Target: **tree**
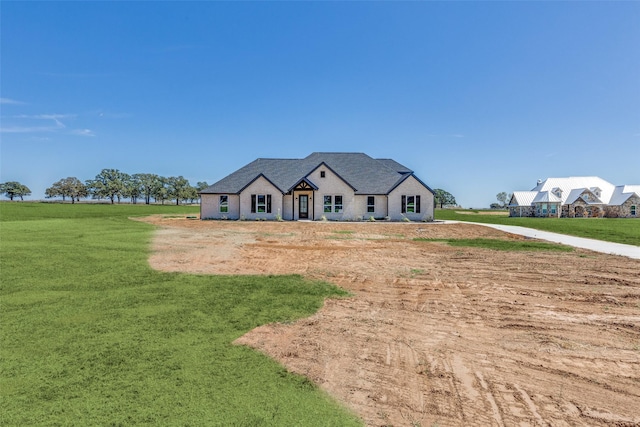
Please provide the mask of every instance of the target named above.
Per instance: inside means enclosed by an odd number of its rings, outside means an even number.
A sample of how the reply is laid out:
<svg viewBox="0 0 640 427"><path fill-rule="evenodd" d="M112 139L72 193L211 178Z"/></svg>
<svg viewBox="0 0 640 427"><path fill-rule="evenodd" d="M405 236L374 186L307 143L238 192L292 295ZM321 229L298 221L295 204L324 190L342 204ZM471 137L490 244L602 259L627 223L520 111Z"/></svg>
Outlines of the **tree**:
<svg viewBox="0 0 640 427"><path fill-rule="evenodd" d="M155 174L145 173L140 173L138 174L134 174L132 178L139 182L140 188L141 196L144 196L145 204L150 204L151 197L155 197L157 190L163 185L159 176Z"/></svg>
<svg viewBox="0 0 640 427"><path fill-rule="evenodd" d="M177 177L169 177L167 180L167 185L169 198L176 200L176 205L180 205L180 200L187 200L192 194L192 188L188 180L181 176Z"/></svg>
<svg viewBox="0 0 640 427"><path fill-rule="evenodd" d="M160 200L163 205L165 200L169 199L168 179L157 175L157 181L154 186L152 194L156 202Z"/></svg>
<svg viewBox="0 0 640 427"><path fill-rule="evenodd" d="M448 192L444 190L440 189L434 189L435 197L434 199L435 203L440 205L440 209L446 206L456 205L456 201L454 196Z"/></svg>
<svg viewBox="0 0 640 427"><path fill-rule="evenodd" d="M117 197L119 203L121 198L125 192L125 182L129 179L129 175L121 172L116 169L103 169L95 178L94 180L88 180L86 184L94 198L100 199L103 198L109 198L112 204Z"/></svg>
<svg viewBox="0 0 640 427"><path fill-rule="evenodd" d="M189 190L188 191L188 199L190 202L191 203L195 203L199 201L199 196L197 187L190 186Z"/></svg>
<svg viewBox="0 0 640 427"><path fill-rule="evenodd" d="M505 209L507 206L511 198L511 194L509 194L505 192L501 192L496 195L497 200L501 203L500 204L501 208Z"/></svg>
<svg viewBox="0 0 640 427"><path fill-rule="evenodd" d="M45 197L49 198L61 196L64 202L66 197L70 197L72 204L79 200L81 198L87 197L88 193L87 187L77 177L67 177L56 182L50 187L45 190Z"/></svg>
<svg viewBox="0 0 640 427"><path fill-rule="evenodd" d="M197 198L199 201L200 197L199 193L203 192L202 191L210 186L206 181L202 181L204 182L197 182L195 189L196 191L196 198L192 200L192 204Z"/></svg>
<svg viewBox="0 0 640 427"><path fill-rule="evenodd" d="M130 198L132 204L137 204L137 198L143 195L142 184L138 173L133 175L128 177L128 178L124 184L124 196Z"/></svg>
<svg viewBox="0 0 640 427"><path fill-rule="evenodd" d="M23 200L23 196L27 196L31 195L31 190L25 185L15 181L10 181L12 182L0 183L0 193L4 193L6 197L8 197L12 202L14 199L14 197L20 197L21 200Z"/></svg>

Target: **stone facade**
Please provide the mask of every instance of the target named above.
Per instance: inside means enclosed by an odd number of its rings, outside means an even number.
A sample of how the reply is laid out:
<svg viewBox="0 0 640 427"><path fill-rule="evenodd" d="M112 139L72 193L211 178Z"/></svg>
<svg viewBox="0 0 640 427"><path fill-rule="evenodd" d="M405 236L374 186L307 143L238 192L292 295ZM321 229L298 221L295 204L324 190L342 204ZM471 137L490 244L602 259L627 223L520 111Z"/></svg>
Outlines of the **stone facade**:
<svg viewBox="0 0 640 427"><path fill-rule="evenodd" d="M640 218L640 197L633 194L626 202L621 205L617 206L606 206L604 209L604 216L610 218Z"/></svg>
<svg viewBox="0 0 640 427"><path fill-rule="evenodd" d="M544 181L538 181L538 185L530 191L517 191L512 194L509 205L509 213L511 217L583 218L640 218L640 185L629 185L615 186L597 177L571 177L569 178L550 178Z"/></svg>
<svg viewBox="0 0 640 427"><path fill-rule="evenodd" d="M512 217L534 217L535 215L535 211L533 206L513 206L509 208L509 216Z"/></svg>

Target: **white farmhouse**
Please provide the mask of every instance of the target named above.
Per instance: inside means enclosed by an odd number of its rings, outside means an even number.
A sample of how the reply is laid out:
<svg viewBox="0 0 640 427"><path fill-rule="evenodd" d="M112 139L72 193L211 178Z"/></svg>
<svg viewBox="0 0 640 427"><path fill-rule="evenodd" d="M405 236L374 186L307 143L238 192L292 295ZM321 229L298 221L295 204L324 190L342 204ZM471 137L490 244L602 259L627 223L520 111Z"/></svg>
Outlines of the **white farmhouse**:
<svg viewBox="0 0 640 427"><path fill-rule="evenodd" d="M531 191L515 191L510 199L509 208L511 217L587 217L636 218L640 217L638 210L640 206L640 185L624 185L616 186L598 177L568 177L564 178L548 178L544 181L540 180Z"/></svg>

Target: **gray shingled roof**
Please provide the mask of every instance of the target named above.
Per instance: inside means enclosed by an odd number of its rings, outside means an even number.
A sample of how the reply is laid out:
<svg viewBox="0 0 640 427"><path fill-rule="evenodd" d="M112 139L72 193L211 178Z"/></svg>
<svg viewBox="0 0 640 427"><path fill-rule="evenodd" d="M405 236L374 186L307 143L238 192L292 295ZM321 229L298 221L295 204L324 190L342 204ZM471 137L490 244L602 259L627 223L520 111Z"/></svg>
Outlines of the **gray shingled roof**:
<svg viewBox="0 0 640 427"><path fill-rule="evenodd" d="M262 175L277 187L281 192L286 193L297 183L323 163L325 164L355 189L356 194L386 194L413 172L392 159L374 159L363 153L328 153L316 152L303 159L272 159L260 158L252 162L236 171L202 191L203 194L238 194L249 184Z"/></svg>

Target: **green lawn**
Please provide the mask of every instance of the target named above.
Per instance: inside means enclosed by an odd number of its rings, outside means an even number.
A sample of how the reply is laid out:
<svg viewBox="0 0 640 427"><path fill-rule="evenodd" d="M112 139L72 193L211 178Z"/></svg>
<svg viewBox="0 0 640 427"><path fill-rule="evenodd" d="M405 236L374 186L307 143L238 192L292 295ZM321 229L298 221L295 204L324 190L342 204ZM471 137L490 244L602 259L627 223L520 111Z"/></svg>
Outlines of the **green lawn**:
<svg viewBox="0 0 640 427"><path fill-rule="evenodd" d="M258 325L279 321L290 321L315 312L326 297L346 294L330 284L307 281L299 276L223 277L156 272L148 267L147 259L153 226L126 219L130 216L157 213L186 216L198 211L198 207L20 203L0 203L0 393L1 399L0 426L67 425L92 425L111 426L144 425L281 426L285 425L334 426L362 425L360 421L303 377L289 373L274 361L248 348L231 345L232 341Z"/></svg>
<svg viewBox="0 0 640 427"><path fill-rule="evenodd" d="M635 245L640 245L640 219L623 218L619 219L612 218L509 218L506 214L502 216L485 214L481 211L469 211L450 209L435 209L435 219L466 221L485 223L512 225L532 228L546 231L613 242ZM461 214L460 211L471 213Z"/></svg>
<svg viewBox="0 0 640 427"><path fill-rule="evenodd" d="M436 242L441 242L446 243L451 246L460 247L471 247L507 251L558 251L569 252L574 250L573 247L554 243L539 242L535 241L507 240L479 238L471 239L441 239L419 238L414 238L413 241Z"/></svg>

